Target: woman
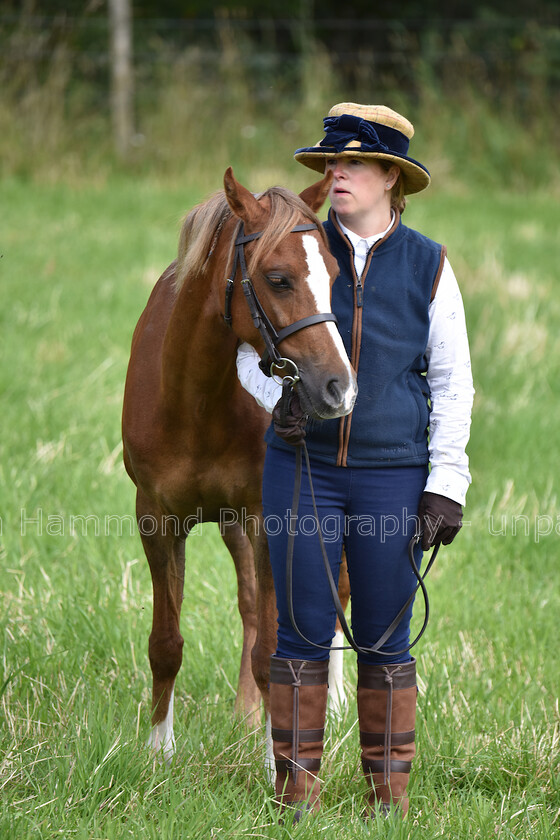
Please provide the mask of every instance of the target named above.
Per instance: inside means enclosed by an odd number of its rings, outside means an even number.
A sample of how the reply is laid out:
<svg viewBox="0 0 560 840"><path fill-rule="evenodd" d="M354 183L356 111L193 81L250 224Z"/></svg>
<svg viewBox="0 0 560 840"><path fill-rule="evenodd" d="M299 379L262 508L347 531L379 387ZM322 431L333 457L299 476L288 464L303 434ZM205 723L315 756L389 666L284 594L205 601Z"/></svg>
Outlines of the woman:
<svg viewBox="0 0 560 840"><path fill-rule="evenodd" d="M412 535L422 532L415 559L437 542L450 543L461 527L462 507L470 481L466 452L473 396L468 342L461 294L443 247L401 223L407 195L427 188L431 178L425 167L407 155L414 128L408 120L387 107L343 103L333 107L324 121L325 137L314 146L296 150L295 159L318 172L332 171L331 208L324 227L341 272L333 285L332 308L358 380L358 396L352 413L344 418L306 425L295 393L286 421L286 406L278 402L282 388L259 371L257 353L246 344L238 348L239 381L276 419L266 434L268 443L263 482L263 513L275 527L267 529L279 613L277 649L272 659L270 683L272 728L277 770L277 796L281 807L293 806L296 820L304 810L319 807L319 773L327 695L328 650L337 618L314 528L295 526L292 597L296 629L291 621L286 586L287 530L275 526L291 507L296 453L290 443L305 433L317 506L332 573L337 581L343 546L350 575L353 635L359 647L357 696L363 769L369 787L367 813L398 807L405 815L408 805L406 789L415 748L416 672L408 647L412 605L384 645L376 645L414 590L416 582L407 554ZM313 522L309 483L304 476L298 513L300 524Z"/></svg>

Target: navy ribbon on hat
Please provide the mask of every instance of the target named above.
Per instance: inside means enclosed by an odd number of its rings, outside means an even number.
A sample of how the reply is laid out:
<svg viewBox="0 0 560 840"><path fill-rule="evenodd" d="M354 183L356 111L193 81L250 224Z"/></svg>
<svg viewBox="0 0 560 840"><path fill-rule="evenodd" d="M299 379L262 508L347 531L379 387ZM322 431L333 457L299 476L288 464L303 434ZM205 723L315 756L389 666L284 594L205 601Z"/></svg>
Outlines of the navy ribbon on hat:
<svg viewBox="0 0 560 840"><path fill-rule="evenodd" d="M325 136L319 146L333 148L337 154L342 152L351 141L360 141L361 145L359 152L372 152L395 153L399 155L405 155L408 150L408 139L400 131L378 124L378 131L372 123L362 118L352 115L344 114L337 117L324 117ZM384 140L388 141L392 145L388 146Z"/></svg>

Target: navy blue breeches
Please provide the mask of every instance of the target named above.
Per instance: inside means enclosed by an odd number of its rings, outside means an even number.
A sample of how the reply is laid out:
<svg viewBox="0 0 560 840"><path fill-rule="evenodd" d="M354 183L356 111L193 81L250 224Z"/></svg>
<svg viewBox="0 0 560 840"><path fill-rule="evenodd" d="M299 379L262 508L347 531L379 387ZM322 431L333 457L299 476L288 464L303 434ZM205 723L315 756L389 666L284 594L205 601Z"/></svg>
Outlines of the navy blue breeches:
<svg viewBox="0 0 560 840"><path fill-rule="evenodd" d="M312 481L324 543L334 579L338 582L343 545L346 551L351 590L351 627L356 642L362 648L371 648L379 640L414 590L417 582L408 558L408 544L416 529L418 505L427 479L427 467L352 468L332 466L311 460ZM300 499L297 519L290 516L294 487L295 453L268 447L263 478L263 507L278 608L277 657L313 660L327 660L335 628L336 612L326 573L314 516L309 482L304 461ZM410 661L410 653L398 653L410 643L411 604L398 627L382 648L383 653L358 653L359 661L375 664ZM295 621L303 636L319 648L303 640L294 628L289 614L286 581L287 542L290 528L294 534L292 603ZM415 560L419 568L422 555L420 547L415 548Z"/></svg>

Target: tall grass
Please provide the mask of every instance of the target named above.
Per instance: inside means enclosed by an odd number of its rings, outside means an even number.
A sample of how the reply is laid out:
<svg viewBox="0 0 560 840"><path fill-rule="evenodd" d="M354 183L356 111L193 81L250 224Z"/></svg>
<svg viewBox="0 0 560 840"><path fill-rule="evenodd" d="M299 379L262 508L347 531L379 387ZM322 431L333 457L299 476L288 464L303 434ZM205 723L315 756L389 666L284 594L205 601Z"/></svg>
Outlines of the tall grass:
<svg viewBox="0 0 560 840"><path fill-rule="evenodd" d="M133 526L133 489L121 465L119 417L131 333L154 280L174 256L180 218L205 192L193 179L173 188L157 180L121 177L77 187L6 180L3 184L1 343L2 437L0 441L1 589L0 751L1 838L287 837L291 830L277 824L263 762L263 732L249 732L232 715L240 644L233 568L212 524L188 541L188 577L182 623L186 657L177 688L178 755L170 771L155 764L144 747L149 728L150 677L146 651L152 611L149 573ZM560 825L557 631L560 602L557 551L560 515L556 486L560 432L557 424L560 304L556 292L558 208L543 195L498 195L471 187L462 194L436 189L410 201L405 220L446 244L463 289L471 337L477 395L470 452L473 476L463 531L451 548L442 551L429 581L433 619L417 652L420 690L417 758L411 778L411 813L404 825L390 821L367 827L361 822L364 788L359 772L353 655L346 655L349 707L342 719L330 721L323 769L324 813L297 832L310 839L331 831L342 837L427 837L532 839L554 837Z"/></svg>
<svg viewBox="0 0 560 840"><path fill-rule="evenodd" d="M264 769L262 731L250 732L232 714L241 640L233 568L214 525L188 540L188 580L182 622L186 653L176 696L178 754L170 771L156 764L144 747L149 731L150 673L146 654L152 607L149 573L132 520L135 494L121 464L120 409L132 330L155 280L174 257L182 213L219 185L227 165L254 191L279 182L298 189L310 183L312 173L290 162L295 147L319 140L321 119L331 102L360 97L339 89L328 58L316 50L302 68L297 96L272 90L273 105L257 105L235 61L237 44L224 41L223 89L194 74L195 56L184 55L160 67L159 96L140 111L138 145L127 170L112 159L106 112L91 107L90 92L70 91L70 55L57 52L44 78L2 79L0 130L2 224L0 230L2 435L0 439L0 838L289 837L293 832L277 822ZM298 830L297 837L363 837L545 840L560 831L558 614L560 605L557 548L560 531L558 394L560 301L557 292L558 156L544 92L534 89L534 112L542 96L542 121L520 121L516 104L506 100L500 109L479 87L431 77L420 67L421 85L414 99L379 85L366 100L385 101L409 114L417 127L414 154L432 170L431 190L409 202L404 221L445 244L465 297L477 392L470 452L473 477L462 534L440 555L428 581L433 612L428 632L417 649L419 684L418 755L411 778L411 810L406 822L361 823L364 789L359 770L353 655L346 654L348 710L329 723L323 769L324 813Z"/></svg>

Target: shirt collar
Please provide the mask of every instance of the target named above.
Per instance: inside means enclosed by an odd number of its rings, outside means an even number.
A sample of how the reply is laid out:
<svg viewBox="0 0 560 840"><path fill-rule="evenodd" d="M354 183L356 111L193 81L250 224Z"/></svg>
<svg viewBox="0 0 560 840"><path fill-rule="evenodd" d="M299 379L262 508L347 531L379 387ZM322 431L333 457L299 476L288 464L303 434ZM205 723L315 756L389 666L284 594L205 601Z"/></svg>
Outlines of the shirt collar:
<svg viewBox="0 0 560 840"><path fill-rule="evenodd" d="M383 238L389 231L393 225L395 220L395 214L394 210L391 210L391 219L389 224L383 232L367 237L362 237L345 227L337 216L339 225L343 233L349 238L355 251L359 243L363 241L367 243L367 251L371 248L373 244Z"/></svg>

